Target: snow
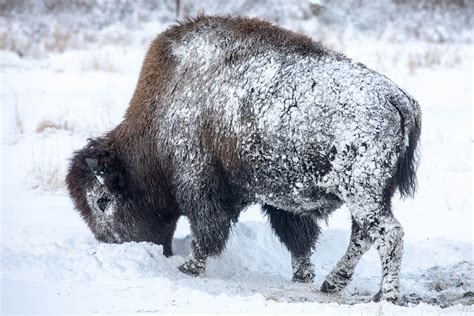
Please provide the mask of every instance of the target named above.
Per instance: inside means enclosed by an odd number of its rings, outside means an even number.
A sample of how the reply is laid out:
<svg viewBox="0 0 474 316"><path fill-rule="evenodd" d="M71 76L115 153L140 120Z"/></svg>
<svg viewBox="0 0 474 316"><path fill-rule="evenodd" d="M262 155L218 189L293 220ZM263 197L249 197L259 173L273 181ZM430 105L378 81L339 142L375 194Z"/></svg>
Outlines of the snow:
<svg viewBox="0 0 474 316"><path fill-rule="evenodd" d="M427 44L420 42L388 43L384 46L369 40L363 43L345 42L336 45L351 57L385 74L412 94L420 103L424 115L421 142L421 163L418 173L419 189L414 199L394 199L394 211L405 232L405 246L401 277L401 293L412 303L407 306L368 302L379 286L381 270L377 252L372 249L362 259L349 286L341 294L322 294L318 287L346 250L350 234L350 213L344 205L329 218L312 259L316 269L315 285L291 283L291 262L289 252L280 244L256 205L243 212L224 253L218 258L210 259L205 276L193 278L176 271L190 251L189 225L184 218L180 220L173 246L175 256L164 258L161 246L147 243L104 244L97 242L73 206L64 188L64 178L67 162L73 151L82 147L88 137L97 136L116 125L120 121L134 90L140 68L148 43L118 44L52 53L42 59L22 58L10 51L0 50L1 80L1 238L0 242L1 314L25 313L91 313L190 312L315 313L319 315L424 314L444 314L467 315L473 313L474 272L472 196L472 104L473 100L472 53L470 46L456 43ZM420 58L426 53L441 56L433 66ZM164 25L155 24L153 30L159 32ZM150 34L150 25L142 32Z"/></svg>

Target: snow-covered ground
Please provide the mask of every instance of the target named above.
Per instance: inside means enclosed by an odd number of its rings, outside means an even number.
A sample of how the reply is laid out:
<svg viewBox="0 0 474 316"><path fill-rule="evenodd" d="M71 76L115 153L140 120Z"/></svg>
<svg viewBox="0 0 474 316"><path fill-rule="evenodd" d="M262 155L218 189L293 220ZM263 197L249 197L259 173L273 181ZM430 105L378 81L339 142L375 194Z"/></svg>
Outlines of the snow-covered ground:
<svg viewBox="0 0 474 316"><path fill-rule="evenodd" d="M381 271L378 256L373 249L364 256L357 269L352 282L343 293L329 295L319 292L319 285L345 251L350 233L349 211L344 207L339 209L324 227L313 261L316 267L316 281L314 285L291 283L290 253L278 242L256 205L244 211L223 256L211 260L204 277L194 278L182 274L176 270L190 251L189 226L184 218L180 221L173 247L176 255L165 259L160 246L148 243L103 244L97 242L75 210L64 189L65 170L71 153L85 144L87 137L97 136L116 125L120 120L132 95L147 45L114 45L53 53L42 59L22 58L9 50L0 51L1 81L0 90L1 114L1 260L1 313L66 313L205 312L242 312L342 314L445 314L468 315L474 312L474 273L472 191L472 109L473 101L472 46L464 44L429 44L422 42L396 44L369 41L362 43L335 43L334 46L393 79L417 98L423 109L423 124L418 192L414 200L394 200L395 215L405 228L405 250L400 287L408 306L368 302L378 289ZM158 23L155 28L158 33L164 26Z"/></svg>

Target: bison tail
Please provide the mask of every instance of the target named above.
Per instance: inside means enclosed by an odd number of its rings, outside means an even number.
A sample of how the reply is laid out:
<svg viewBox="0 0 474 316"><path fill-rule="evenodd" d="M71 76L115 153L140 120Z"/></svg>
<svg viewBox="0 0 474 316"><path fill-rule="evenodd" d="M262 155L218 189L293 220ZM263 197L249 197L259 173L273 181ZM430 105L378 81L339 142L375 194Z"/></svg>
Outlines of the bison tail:
<svg viewBox="0 0 474 316"><path fill-rule="evenodd" d="M417 182L416 173L418 165L418 143L421 132L421 110L417 101L401 90L402 93L396 99L392 99L392 104L396 107L400 114L403 136L404 140L403 145L402 154L399 158L395 179L396 185L397 185L402 198L409 197L413 197L417 188Z"/></svg>

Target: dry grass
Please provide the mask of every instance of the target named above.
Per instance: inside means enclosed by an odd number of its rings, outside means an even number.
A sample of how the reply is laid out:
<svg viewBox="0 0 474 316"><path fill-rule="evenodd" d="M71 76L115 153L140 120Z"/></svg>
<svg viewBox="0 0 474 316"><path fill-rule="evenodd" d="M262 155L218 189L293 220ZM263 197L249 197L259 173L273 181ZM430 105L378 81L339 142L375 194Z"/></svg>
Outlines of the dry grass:
<svg viewBox="0 0 474 316"><path fill-rule="evenodd" d="M65 190L65 173L63 169L59 163L47 162L40 162L42 163L35 162L30 170L26 179L27 186L32 189L48 192L56 192Z"/></svg>
<svg viewBox="0 0 474 316"><path fill-rule="evenodd" d="M74 131L73 127L72 126L69 122L65 121L60 123L56 123L49 120L43 120L38 123L38 124L35 130L36 133L43 133L49 130L57 130Z"/></svg>
<svg viewBox="0 0 474 316"><path fill-rule="evenodd" d="M15 102L14 115L15 125L15 130L17 134L22 134L24 131L24 125L23 120L20 113L18 106L18 102Z"/></svg>
<svg viewBox="0 0 474 316"><path fill-rule="evenodd" d="M45 49L48 51L63 52L70 46L71 41L72 37L70 31L68 30L62 29L59 25L55 25L50 35L44 42Z"/></svg>
<svg viewBox="0 0 474 316"><path fill-rule="evenodd" d="M410 74L415 74L418 69L436 67L436 66L453 67L461 63L463 59L463 47L456 47L444 45L440 44L441 45L430 45L421 51L414 52L408 55L406 63Z"/></svg>
<svg viewBox="0 0 474 316"><path fill-rule="evenodd" d="M116 68L109 56L101 54L97 55L98 54L94 54L93 56L83 61L81 66L82 70L87 71L97 71L112 72L116 71Z"/></svg>

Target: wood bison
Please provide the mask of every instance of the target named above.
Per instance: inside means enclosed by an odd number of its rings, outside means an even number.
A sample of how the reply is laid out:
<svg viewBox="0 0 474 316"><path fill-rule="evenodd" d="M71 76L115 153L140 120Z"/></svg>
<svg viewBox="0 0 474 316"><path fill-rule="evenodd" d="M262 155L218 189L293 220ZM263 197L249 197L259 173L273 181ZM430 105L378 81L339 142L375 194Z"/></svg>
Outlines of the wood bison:
<svg viewBox="0 0 474 316"><path fill-rule="evenodd" d="M293 281L313 282L314 272L310 258L320 231L318 222L346 202L352 216L352 236L346 253L323 283L321 289L325 292L339 291L347 285L361 256L374 244L380 255L383 274L381 288L375 299L396 300L399 292L399 276L403 244L403 229L391 212L391 199L397 187L402 196L412 196L415 190L416 149L421 127L421 113L418 103L386 77L316 43L307 37L278 27L259 19L201 16L169 28L153 41L145 58L137 86L123 122L102 137L92 140L72 158L67 180L68 189L76 207L98 239L105 242L149 241L164 245L164 255L172 255L171 242L178 218L184 215L189 219L193 238L191 255L179 269L189 275L200 275L205 271L207 257L219 255L225 247L232 226L245 206L251 203L260 203L276 234L292 254Z"/></svg>

